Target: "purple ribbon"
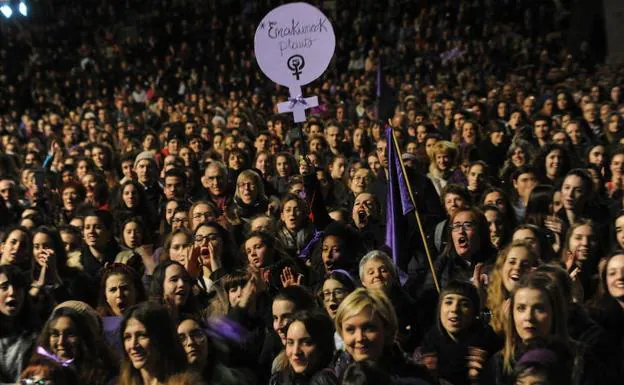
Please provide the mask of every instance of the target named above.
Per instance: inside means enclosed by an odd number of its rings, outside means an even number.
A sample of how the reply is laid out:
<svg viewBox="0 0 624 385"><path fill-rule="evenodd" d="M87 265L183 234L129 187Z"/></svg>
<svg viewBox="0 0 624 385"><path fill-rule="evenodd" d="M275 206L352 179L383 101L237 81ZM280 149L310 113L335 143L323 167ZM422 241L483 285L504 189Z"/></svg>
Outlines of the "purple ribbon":
<svg viewBox="0 0 624 385"><path fill-rule="evenodd" d="M323 235L323 232L318 230L314 229L313 235L311 240L308 243L300 252L298 256L298 258L303 259L301 260L307 261L310 257L313 248Z"/></svg>
<svg viewBox="0 0 624 385"><path fill-rule="evenodd" d="M40 355L50 359L56 362L62 366L64 367L68 367L69 366L73 363L74 359L63 360L54 354L49 352L44 348L40 346L38 346L36 352Z"/></svg>
<svg viewBox="0 0 624 385"><path fill-rule="evenodd" d="M225 317L220 317L212 319L208 322L208 328L204 331L211 336L223 340L223 339L235 342L239 342L243 341L247 334L245 329L240 325L236 322Z"/></svg>
<svg viewBox="0 0 624 385"><path fill-rule="evenodd" d="M290 102L289 109L293 109L295 105L300 104L304 106L307 106L307 103L305 99L300 95L295 98L289 98L288 101Z"/></svg>

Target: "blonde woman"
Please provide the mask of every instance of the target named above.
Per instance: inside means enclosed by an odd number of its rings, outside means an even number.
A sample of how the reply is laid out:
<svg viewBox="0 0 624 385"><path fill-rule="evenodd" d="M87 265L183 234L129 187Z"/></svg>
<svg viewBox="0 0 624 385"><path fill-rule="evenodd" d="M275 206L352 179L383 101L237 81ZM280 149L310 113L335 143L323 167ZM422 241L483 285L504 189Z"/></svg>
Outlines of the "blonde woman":
<svg viewBox="0 0 624 385"><path fill-rule="evenodd" d="M481 379L483 385L509 383L517 364L527 347L535 346L539 341L556 341L563 346L563 351L549 352L555 357L570 368L570 384L575 385L579 384L602 383L599 365L594 361L589 361L584 347L570 338L567 325L568 313L568 307L560 289L555 281L548 275L541 272L533 272L523 277L513 291L510 297L509 316L504 323L505 339L503 349L494 355L486 365L486 369ZM569 382L560 381L564 384Z"/></svg>
<svg viewBox="0 0 624 385"><path fill-rule="evenodd" d="M458 153L456 145L448 141L438 141L433 147L431 151L429 170L427 176L431 179L439 196L442 190L449 182L449 180L454 172Z"/></svg>
<svg viewBox="0 0 624 385"><path fill-rule="evenodd" d="M369 361L373 362L384 372L390 376L394 383L398 383L409 378L411 384L421 384L434 383L426 369L412 361L408 361L395 343L398 330L398 321L392 304L382 290L359 288L352 292L341 302L336 313L335 322L336 330L344 342L344 351L339 353L334 361L334 370L339 377L350 363L354 362Z"/></svg>
<svg viewBox="0 0 624 385"><path fill-rule="evenodd" d="M521 278L529 272L534 267L538 265L538 258L529 246L523 241L514 241L499 254L491 274L490 281L487 290L487 299L486 304L491 313L490 325L497 334L502 335L504 332L504 324L509 313L509 297Z"/></svg>

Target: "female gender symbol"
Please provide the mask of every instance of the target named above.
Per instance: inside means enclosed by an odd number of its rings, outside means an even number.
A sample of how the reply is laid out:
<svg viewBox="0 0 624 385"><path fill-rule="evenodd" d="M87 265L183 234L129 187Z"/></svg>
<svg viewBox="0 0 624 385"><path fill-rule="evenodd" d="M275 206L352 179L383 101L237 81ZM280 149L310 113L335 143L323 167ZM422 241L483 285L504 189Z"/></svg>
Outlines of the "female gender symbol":
<svg viewBox="0 0 624 385"><path fill-rule="evenodd" d="M332 25L325 15L317 8L306 3L291 3L274 8L263 18L256 30L254 45L255 55L259 66L263 73L273 81L289 88L290 97L288 102L278 104L279 113L289 112L293 113L295 122L305 121L305 109L318 106L318 97L303 98L301 86L308 84L321 76L328 66L333 56L335 45L335 37Z"/></svg>

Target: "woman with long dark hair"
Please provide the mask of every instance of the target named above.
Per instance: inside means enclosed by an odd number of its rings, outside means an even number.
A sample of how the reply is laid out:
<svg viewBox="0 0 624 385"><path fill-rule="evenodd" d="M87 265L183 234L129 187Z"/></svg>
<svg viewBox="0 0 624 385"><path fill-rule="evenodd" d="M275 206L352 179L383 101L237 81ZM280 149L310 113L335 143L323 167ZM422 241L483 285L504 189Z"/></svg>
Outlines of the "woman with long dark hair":
<svg viewBox="0 0 624 385"><path fill-rule="evenodd" d="M557 186L563 177L570 170L571 162L569 152L565 147L555 143L549 143L542 147L533 162L536 172L536 176L539 182L539 183Z"/></svg>
<svg viewBox="0 0 624 385"><path fill-rule="evenodd" d="M119 186L112 203L112 210L115 214L115 217L118 229L125 220L131 217L141 217L146 225L144 232L151 237L158 227L159 223L155 208L151 206L146 194L145 189L140 183L134 180L128 180Z"/></svg>
<svg viewBox="0 0 624 385"><path fill-rule="evenodd" d="M252 374L247 371L243 371L230 368L224 364L224 356L227 354L219 348L220 343L214 337L215 331L207 327L204 323L197 319L187 315L183 315L177 327L177 335L185 351L189 369L199 373L204 380L209 384L229 385L248 384L255 384L255 379Z"/></svg>
<svg viewBox="0 0 624 385"><path fill-rule="evenodd" d="M167 260L160 263L153 272L150 289L150 298L166 306L169 310L175 321L182 313L192 314L196 314L198 310L195 295L192 291L192 286L193 280L183 265L178 262Z"/></svg>
<svg viewBox="0 0 624 385"><path fill-rule="evenodd" d="M33 263L32 278L33 282L31 286L30 295L37 299L38 307L47 314L57 304L71 299L78 300L91 304L95 302L95 295L96 287L94 282L83 272L78 269L67 266L67 255L59 232L54 228L43 226L33 231L32 236Z"/></svg>
<svg viewBox="0 0 624 385"><path fill-rule="evenodd" d="M608 334L609 340L613 342L613 346L609 354L610 364L607 365L610 377L616 379L621 379L624 374L624 330L621 325L624 325L624 250L620 249L615 251L602 261L603 267L600 273L600 284L595 297L588 305L589 312L592 318L601 325Z"/></svg>
<svg viewBox="0 0 624 385"><path fill-rule="evenodd" d="M332 370L324 370L329 366L334 350L333 331L332 322L327 315L319 311L301 311L293 315L289 323L285 329L286 339L285 353L289 363L285 369L273 375L269 382L270 385L292 385L296 384L307 385L327 385L338 384L338 380Z"/></svg>
<svg viewBox="0 0 624 385"><path fill-rule="evenodd" d="M186 355L177 335L174 323L169 312L166 308L148 301L130 308L126 312L120 328L120 337L124 350L118 385L143 385L164 384L168 378L175 374L183 372L187 367Z"/></svg>

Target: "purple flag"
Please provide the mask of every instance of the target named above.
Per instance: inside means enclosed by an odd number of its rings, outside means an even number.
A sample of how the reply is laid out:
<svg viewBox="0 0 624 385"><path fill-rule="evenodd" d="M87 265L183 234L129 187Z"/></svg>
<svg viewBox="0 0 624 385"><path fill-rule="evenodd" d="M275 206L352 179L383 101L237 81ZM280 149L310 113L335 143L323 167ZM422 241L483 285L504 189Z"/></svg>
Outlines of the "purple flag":
<svg viewBox="0 0 624 385"><path fill-rule="evenodd" d="M386 245L391 249L393 261L398 268L400 260L406 261L404 258L400 258L401 254L406 254L408 245L406 237L408 232L407 217L415 208L409 194L406 176L403 173L400 162L400 155L397 151L392 134L392 128L387 126L386 131L388 166L388 183L386 217Z"/></svg>

